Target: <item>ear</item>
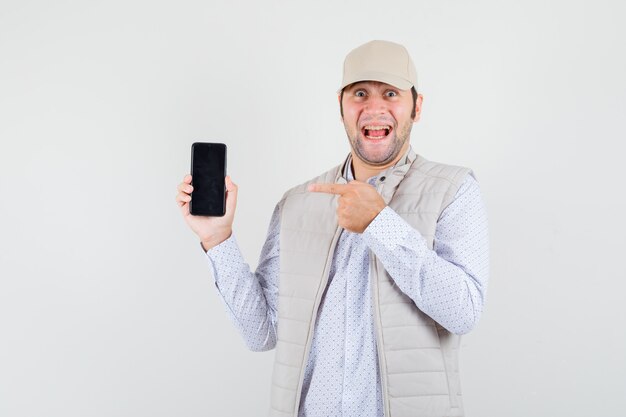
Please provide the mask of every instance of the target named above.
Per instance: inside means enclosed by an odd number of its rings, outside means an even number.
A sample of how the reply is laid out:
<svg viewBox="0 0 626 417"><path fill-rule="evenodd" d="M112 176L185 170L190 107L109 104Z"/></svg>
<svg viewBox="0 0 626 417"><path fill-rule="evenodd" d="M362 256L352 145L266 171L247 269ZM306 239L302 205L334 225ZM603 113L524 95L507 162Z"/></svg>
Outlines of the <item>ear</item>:
<svg viewBox="0 0 626 417"><path fill-rule="evenodd" d="M413 120L413 124L419 121L420 120L423 98L422 94L418 94L416 101L415 108L415 116Z"/></svg>
<svg viewBox="0 0 626 417"><path fill-rule="evenodd" d="M341 106L341 94L337 94L337 97L339 106ZM341 114L341 111L340 113L340 120L343 124L343 118Z"/></svg>

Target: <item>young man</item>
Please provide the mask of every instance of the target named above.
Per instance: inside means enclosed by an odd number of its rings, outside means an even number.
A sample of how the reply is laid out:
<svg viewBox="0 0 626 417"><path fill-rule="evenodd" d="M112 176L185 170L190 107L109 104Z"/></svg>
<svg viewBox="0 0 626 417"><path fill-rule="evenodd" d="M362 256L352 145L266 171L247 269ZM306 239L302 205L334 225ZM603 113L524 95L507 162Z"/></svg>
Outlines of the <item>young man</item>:
<svg viewBox="0 0 626 417"><path fill-rule="evenodd" d="M479 320L486 295L489 265L487 218L478 185L470 169L432 162L415 153L410 146L411 125L419 120L423 97L417 93L417 76L413 62L404 46L384 41L371 41L351 51L345 58L343 80L338 93L342 118L352 151L341 165L286 192L275 208L257 271L252 273L240 254L232 230L238 187L227 177L227 209L225 217L189 216L191 178L188 174L178 188L177 201L187 223L198 236L211 264L216 285L233 321L251 350L259 351L276 348L270 415L277 417L372 416L376 417L463 416L463 409L458 368L459 335L469 332Z"/></svg>

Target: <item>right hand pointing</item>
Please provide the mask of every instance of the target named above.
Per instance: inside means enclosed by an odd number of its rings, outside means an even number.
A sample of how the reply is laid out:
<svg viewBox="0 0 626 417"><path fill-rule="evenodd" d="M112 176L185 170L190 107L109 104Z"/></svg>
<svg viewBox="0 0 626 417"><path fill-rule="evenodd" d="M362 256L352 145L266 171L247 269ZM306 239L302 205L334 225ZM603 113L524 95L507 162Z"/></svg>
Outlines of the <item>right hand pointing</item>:
<svg viewBox="0 0 626 417"><path fill-rule="evenodd" d="M230 237L232 233L232 224L233 224L237 198L237 185L232 182L230 176L226 176L225 181L227 190L226 195L226 211L224 216L219 217L191 215L189 211L189 204L193 188L191 184L192 176L188 174L183 178L183 182L178 185L176 199L184 219L191 229L200 239L205 250L212 248Z"/></svg>

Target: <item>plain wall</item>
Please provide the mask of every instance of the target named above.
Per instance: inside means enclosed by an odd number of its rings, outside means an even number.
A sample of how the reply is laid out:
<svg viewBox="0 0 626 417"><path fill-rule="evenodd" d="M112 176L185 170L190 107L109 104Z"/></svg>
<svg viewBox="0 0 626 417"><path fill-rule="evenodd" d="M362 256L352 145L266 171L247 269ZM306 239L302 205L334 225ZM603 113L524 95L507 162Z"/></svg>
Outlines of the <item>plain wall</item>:
<svg viewBox="0 0 626 417"><path fill-rule="evenodd" d="M478 327L462 339L461 378L468 417L587 416L624 416L623 395L626 387L624 282L625 212L623 161L626 105L626 6L620 1L422 1L380 2L340 0L326 2L250 1L245 3L220 1L0 1L0 417L171 416L261 416L267 412L273 352L250 353L229 321L215 290L206 257L175 204L176 187L188 171L192 141L223 141L229 148L229 173L240 188L234 231L250 267L255 268L274 206L285 190L341 162L349 150L336 99L344 55L353 48L374 38L404 43L415 60L424 101L421 121L413 129L412 146L427 159L474 168L487 205L491 240L491 276L486 308Z"/></svg>

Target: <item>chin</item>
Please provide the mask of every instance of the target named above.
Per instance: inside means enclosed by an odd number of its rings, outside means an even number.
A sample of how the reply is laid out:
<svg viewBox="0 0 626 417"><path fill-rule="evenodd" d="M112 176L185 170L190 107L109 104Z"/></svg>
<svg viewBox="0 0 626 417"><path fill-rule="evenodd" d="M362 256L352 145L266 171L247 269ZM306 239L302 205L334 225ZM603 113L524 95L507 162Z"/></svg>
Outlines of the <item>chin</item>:
<svg viewBox="0 0 626 417"><path fill-rule="evenodd" d="M373 166L383 166L394 160L400 152L401 148L397 149L394 145L393 142L383 149L375 149L377 150L368 149L368 146L358 142L351 148L361 161Z"/></svg>
<svg viewBox="0 0 626 417"><path fill-rule="evenodd" d="M385 152L373 154L372 152L366 152L359 149L355 149L355 153L359 159L368 164L374 166L381 166L387 164L393 160L397 155L393 155L395 153Z"/></svg>

